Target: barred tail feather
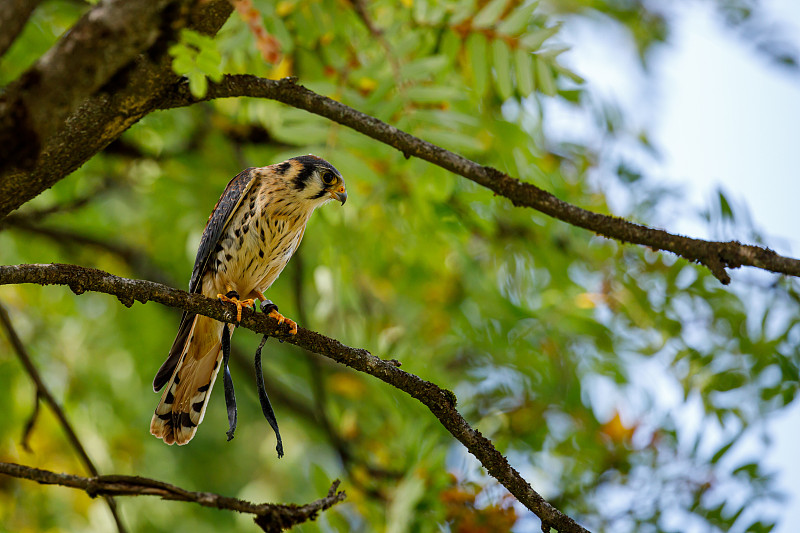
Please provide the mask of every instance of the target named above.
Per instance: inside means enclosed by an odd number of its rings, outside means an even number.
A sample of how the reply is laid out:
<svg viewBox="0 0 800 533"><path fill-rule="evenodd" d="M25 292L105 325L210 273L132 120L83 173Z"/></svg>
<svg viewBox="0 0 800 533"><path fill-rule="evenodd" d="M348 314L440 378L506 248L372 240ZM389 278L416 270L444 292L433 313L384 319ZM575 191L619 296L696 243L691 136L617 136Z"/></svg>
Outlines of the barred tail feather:
<svg viewBox="0 0 800 533"><path fill-rule="evenodd" d="M204 316L196 316L174 371L166 386L152 419L150 430L153 435L170 445L174 443L181 445L188 443L196 433L197 427L202 421L222 359L221 344L222 323Z"/></svg>

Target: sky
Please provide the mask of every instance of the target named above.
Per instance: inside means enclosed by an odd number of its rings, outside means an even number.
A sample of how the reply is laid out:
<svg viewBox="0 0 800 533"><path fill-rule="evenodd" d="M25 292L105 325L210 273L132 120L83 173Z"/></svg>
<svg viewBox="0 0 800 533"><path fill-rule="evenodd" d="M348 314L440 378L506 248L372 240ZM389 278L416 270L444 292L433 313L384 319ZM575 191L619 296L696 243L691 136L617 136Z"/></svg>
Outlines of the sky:
<svg viewBox="0 0 800 533"><path fill-rule="evenodd" d="M587 84L600 96L619 105L633 121L632 127L645 126L662 157L646 162L647 173L668 186L682 189L683 212L695 212L708 205L720 187L735 205L746 205L753 223L767 239L768 245L780 253L796 257L800 255L800 234L798 230L800 190L800 74L774 66L747 41L722 24L710 7L711 2L683 2L672 6L675 23L667 45L659 48L651 63L654 69L649 76L642 72L637 58L630 51L633 45L625 32L608 31L607 21L573 20L564 27L564 41L578 44L565 57L565 63L587 79ZM800 462L796 448L800 438L800 401L765 421L763 432L773 440L764 458L766 466L778 475L778 488L789 497L780 512L781 520L773 533L793 533L800 522ZM800 51L800 0L766 0L760 3L766 19L776 23L776 30ZM567 139L581 129L580 120L572 111L564 109L548 117L550 132ZM678 216L669 219L668 230L702 238L710 236L697 217ZM740 455L761 453L762 448L755 442L741 446Z"/></svg>
<svg viewBox="0 0 800 533"><path fill-rule="evenodd" d="M800 75L772 66L748 44L715 21L708 9L695 9L691 16L681 16L669 49L663 51L657 66L656 78L661 92L654 139L664 153L664 169L671 180L687 185L698 206L708 199L715 188L721 185L734 198L748 205L755 223L766 230L771 246L781 253L797 255L800 250L800 237L797 233L797 200L800 196L800 171L796 162L800 144ZM792 39L800 51L800 3L795 0L765 2L766 11Z"/></svg>

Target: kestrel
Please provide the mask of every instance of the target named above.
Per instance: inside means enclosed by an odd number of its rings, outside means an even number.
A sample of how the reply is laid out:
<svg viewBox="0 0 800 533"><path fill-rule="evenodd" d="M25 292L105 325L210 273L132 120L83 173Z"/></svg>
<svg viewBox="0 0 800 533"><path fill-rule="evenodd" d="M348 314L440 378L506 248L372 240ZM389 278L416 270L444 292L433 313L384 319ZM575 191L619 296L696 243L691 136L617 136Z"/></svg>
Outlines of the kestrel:
<svg viewBox="0 0 800 533"><path fill-rule="evenodd" d="M301 242L308 220L316 208L334 199L344 204L347 198L344 180L338 170L322 158L306 154L275 165L246 169L230 181L208 220L201 239L188 291L234 303L237 309L237 321L241 320L242 307L253 307L256 299L261 300L261 308L282 323L287 322L293 335L298 331L296 323L277 312L277 308L263 294L276 280ZM224 323L184 311L177 336L167 358L155 376L153 386L156 392L166 385L151 422L150 432L168 444L185 444L191 440L203 419L211 392L223 357L221 347ZM227 324L230 335L235 325Z"/></svg>

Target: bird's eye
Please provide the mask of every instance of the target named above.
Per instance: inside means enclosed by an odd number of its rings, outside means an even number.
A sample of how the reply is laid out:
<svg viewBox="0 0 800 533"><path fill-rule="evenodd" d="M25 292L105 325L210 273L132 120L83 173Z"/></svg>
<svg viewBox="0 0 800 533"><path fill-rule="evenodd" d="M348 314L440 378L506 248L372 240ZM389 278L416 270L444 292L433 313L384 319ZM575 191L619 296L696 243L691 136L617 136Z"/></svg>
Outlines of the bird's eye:
<svg viewBox="0 0 800 533"><path fill-rule="evenodd" d="M324 172L322 175L322 180L324 184L329 185L333 184L336 180L336 178L334 174L330 172Z"/></svg>

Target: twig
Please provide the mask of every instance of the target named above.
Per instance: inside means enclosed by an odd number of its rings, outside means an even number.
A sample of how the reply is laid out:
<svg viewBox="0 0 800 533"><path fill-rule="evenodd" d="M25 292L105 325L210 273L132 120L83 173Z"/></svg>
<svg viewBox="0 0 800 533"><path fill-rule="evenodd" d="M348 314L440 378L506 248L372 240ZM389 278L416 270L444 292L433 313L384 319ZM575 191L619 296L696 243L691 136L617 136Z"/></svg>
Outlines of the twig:
<svg viewBox="0 0 800 533"><path fill-rule="evenodd" d="M141 250L118 240L112 241L101 239L62 227L57 228L38 224L27 214L15 214L0 220L0 229L12 228L50 239L63 248L68 249L76 245L93 247L117 256L127 264L133 271L142 276L164 284L170 284L174 283L173 277L156 265L148 255Z"/></svg>
<svg viewBox="0 0 800 533"><path fill-rule="evenodd" d="M8 222L10 218L20 221L32 221L39 223L45 218L51 215L71 212L82 208L112 188L119 185L110 178L106 177L96 186L90 191L82 195L62 203L55 203L47 207L27 209L23 211L6 218L2 222Z"/></svg>
<svg viewBox="0 0 800 533"><path fill-rule="evenodd" d="M382 29L378 28L374 23L367 10L364 0L350 0L355 12L374 39L376 39L384 50L393 72L396 84L399 88L403 81L400 74L400 66Z"/></svg>
<svg viewBox="0 0 800 533"><path fill-rule="evenodd" d="M265 532L277 532L316 518L319 513L346 499L345 491L338 491L339 481L334 481L325 497L304 505L256 503L207 492L194 492L157 480L136 476L114 475L95 476L90 478L66 474L62 474L18 464L0 462L0 473L14 477L35 481L41 484L54 484L84 490L91 498L99 495L112 496L134 496L147 495L158 496L165 500L192 502L202 506L251 514L255 515L255 521Z"/></svg>
<svg viewBox="0 0 800 533"><path fill-rule="evenodd" d="M800 276L800 260L782 256L769 249L732 241L728 242L707 241L682 236L630 222L623 219L592 212L570 204L529 183L523 182L491 167L484 166L426 141L422 140L377 119L298 85L294 79L269 80L250 75L226 75L219 84L210 84L207 94L203 99L197 99L190 94L187 82L182 82L164 98L161 104L162 109L186 106L201 101L220 98L245 96L272 99L321 116L346 126L397 149L405 155L418 157L475 182L508 199L516 206L530 207L557 219L619 241L647 246L655 250L665 250L705 266L724 284L730 283L730 279L725 269L749 266L793 276Z"/></svg>
<svg viewBox="0 0 800 533"><path fill-rule="evenodd" d="M27 435L32 426L38 412L38 402L41 398L50 408L55 415L65 432L70 443L78 454L85 468L94 476L98 476L98 471L86 451L68 420L64 412L43 381L39 373L17 333L4 306L0 303L0 321L6 330L9 340L26 371L37 387L36 407L23 437L23 445L27 447ZM110 496L105 499L115 521L119 533L125 533L126 529L118 512L115 500Z"/></svg>
<svg viewBox="0 0 800 533"><path fill-rule="evenodd" d="M453 393L398 368L396 362L382 360L364 349L349 347L336 340L300 327L296 335L289 334L287 325L279 325L276 319L245 309L240 326L258 333L275 337L371 375L405 392L425 405L449 432L475 456L493 477L509 490L518 500L541 519L562 532L587 532L584 528L544 500L494 446L492 442L473 429L455 408L456 398ZM89 290L114 295L126 306L132 306L135 301L153 301L226 322L235 322L235 314L226 303L197 294L192 294L148 281L122 278L99 270L64 264L20 265L0 266L0 284L33 283L43 285L57 284L69 286L77 295Z"/></svg>
<svg viewBox="0 0 800 533"><path fill-rule="evenodd" d="M24 426L22 436L20 440L20 444L25 451L32 453L33 451L29 444L29 439L40 411L41 395L38 389L35 392L34 401L33 405L34 405L33 411Z"/></svg>

